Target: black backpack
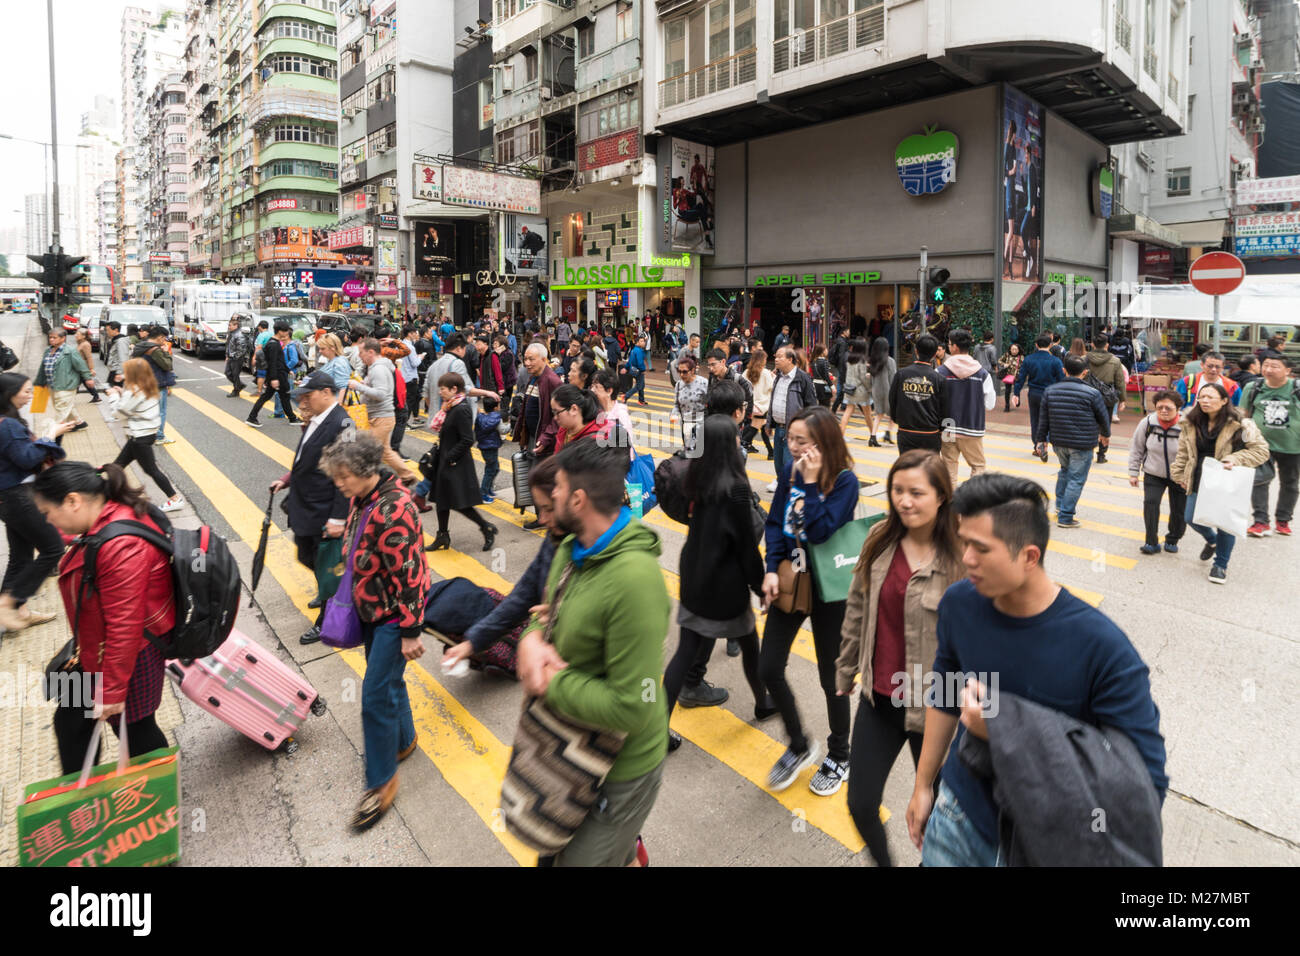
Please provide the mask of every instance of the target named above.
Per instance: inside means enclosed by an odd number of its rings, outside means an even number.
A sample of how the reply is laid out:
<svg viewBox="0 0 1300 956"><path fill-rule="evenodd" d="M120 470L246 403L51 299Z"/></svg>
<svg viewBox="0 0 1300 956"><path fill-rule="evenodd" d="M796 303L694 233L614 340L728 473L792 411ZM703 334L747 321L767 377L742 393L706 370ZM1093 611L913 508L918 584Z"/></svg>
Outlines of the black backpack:
<svg viewBox="0 0 1300 956"><path fill-rule="evenodd" d="M1115 388L1108 383L1104 383L1096 377L1094 373L1090 370L1083 378L1083 382L1098 391L1101 395L1103 402L1109 411L1115 404L1118 397Z"/></svg>
<svg viewBox="0 0 1300 956"><path fill-rule="evenodd" d="M155 635L145 629L144 636L168 659L196 660L212 654L224 643L233 628L241 592L241 582L239 569L223 538L206 525L196 529L175 529L161 512L151 506L148 515L164 530L162 534L139 521L121 520L110 522L99 533L80 539L85 550L83 576L75 614L79 618L81 601L95 586L97 553L108 540L125 535L140 537L170 556L176 614L174 630L169 635Z"/></svg>
<svg viewBox="0 0 1300 956"><path fill-rule="evenodd" d="M658 505L669 518L685 525L689 522L690 504L685 494L685 479L690 462L684 451L679 449L656 466L654 477L654 492Z"/></svg>

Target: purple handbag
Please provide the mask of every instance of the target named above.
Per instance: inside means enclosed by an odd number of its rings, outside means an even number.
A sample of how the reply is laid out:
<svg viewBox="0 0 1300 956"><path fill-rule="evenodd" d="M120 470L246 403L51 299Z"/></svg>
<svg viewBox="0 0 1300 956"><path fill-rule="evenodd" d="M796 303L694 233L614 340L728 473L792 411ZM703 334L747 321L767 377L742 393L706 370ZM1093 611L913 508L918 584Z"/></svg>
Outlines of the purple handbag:
<svg viewBox="0 0 1300 956"><path fill-rule="evenodd" d="M352 583L354 575L354 558L361 534L375 504L370 504L360 518L351 548L347 552L345 567L336 592L327 601L320 629L322 643L337 649L347 649L359 646L363 643L361 622L354 603Z"/></svg>

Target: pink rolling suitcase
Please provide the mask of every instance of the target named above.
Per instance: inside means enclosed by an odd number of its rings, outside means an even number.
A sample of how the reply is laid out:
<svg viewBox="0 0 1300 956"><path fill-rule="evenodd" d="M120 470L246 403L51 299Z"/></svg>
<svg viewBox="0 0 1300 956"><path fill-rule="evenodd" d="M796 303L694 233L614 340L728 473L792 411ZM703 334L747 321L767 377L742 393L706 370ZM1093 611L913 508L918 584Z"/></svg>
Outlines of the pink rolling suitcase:
<svg viewBox="0 0 1300 956"><path fill-rule="evenodd" d="M271 751L283 745L287 755L296 752L299 745L293 736L309 712L318 716L326 711L326 702L305 679L271 653L235 629L213 655L190 662L175 660L168 662L168 670L190 700Z"/></svg>

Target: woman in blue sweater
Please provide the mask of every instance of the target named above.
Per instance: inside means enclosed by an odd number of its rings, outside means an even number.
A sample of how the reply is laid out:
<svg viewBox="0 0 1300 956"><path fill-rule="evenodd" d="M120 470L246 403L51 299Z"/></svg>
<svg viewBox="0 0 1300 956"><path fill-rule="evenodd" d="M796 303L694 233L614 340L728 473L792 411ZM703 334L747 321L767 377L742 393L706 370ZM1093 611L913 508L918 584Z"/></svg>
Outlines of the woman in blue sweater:
<svg viewBox="0 0 1300 956"><path fill-rule="evenodd" d="M775 606L779 591L778 567L787 558L813 573L806 552L807 546L822 543L853 519L858 497L858 482L853 470L853 462L835 416L824 406L805 406L791 420L786 431L790 460L780 473L766 525L766 573L762 585L764 604L768 609L758 671L781 714L791 744L772 769L767 782L771 790L784 790L804 768L817 762L819 746L805 737L793 693L784 675L791 646L806 617L810 618L821 686L825 694L830 728L827 757L811 780L810 789L818 795L833 795L848 776L850 720L850 699L836 694L836 666L846 601L822 602L813 581L810 613L786 613Z"/></svg>

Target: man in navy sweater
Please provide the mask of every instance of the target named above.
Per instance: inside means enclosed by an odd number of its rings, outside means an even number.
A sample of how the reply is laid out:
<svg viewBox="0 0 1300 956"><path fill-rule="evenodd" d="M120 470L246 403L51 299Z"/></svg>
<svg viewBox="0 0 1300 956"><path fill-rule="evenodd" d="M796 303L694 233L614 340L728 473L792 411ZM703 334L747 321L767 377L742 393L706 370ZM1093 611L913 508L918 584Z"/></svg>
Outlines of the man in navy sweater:
<svg viewBox="0 0 1300 956"><path fill-rule="evenodd" d="M1036 434L1042 396L1048 386L1064 380L1063 363L1050 351L1052 336L1044 331L1036 339L1036 351L1027 356L1016 377L1014 384L1014 405L1019 406L1022 386L1028 384L1029 390L1028 394L1030 417L1031 435ZM1046 447L1035 444L1034 451L1045 463L1047 459Z"/></svg>
<svg viewBox="0 0 1300 956"><path fill-rule="evenodd" d="M1049 436L1060 463L1056 488L1058 527L1077 528L1081 526L1075 518L1075 510L1090 469L1093 449L1100 443L1103 449L1108 447L1111 421L1109 412L1098 390L1082 381L1090 366L1081 357L1067 354L1064 366L1067 379L1048 388L1043 396L1034 441L1044 446Z"/></svg>
<svg viewBox="0 0 1300 956"><path fill-rule="evenodd" d="M914 790L906 815L909 835L922 853L922 866L994 866L1000 860L998 810L990 780L977 778L957 756L964 732L988 739L985 717L995 717L999 693L1013 694L1091 724L1119 729L1135 743L1162 802L1170 781L1165 772L1166 753L1146 666L1124 633L1106 616L1052 581L1042 565L1049 538L1045 493L1033 481L988 472L968 480L956 492L951 506L959 518L959 532L968 578L950 587L939 604L934 687L927 693L925 730ZM1091 838L1092 817L1063 824L1077 826L1079 841Z"/></svg>

